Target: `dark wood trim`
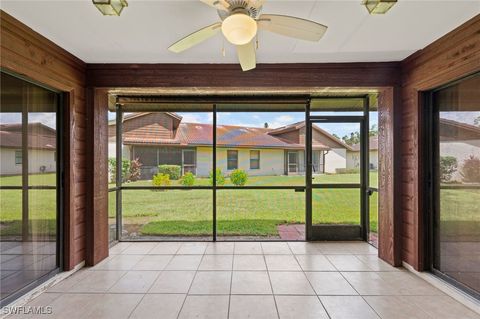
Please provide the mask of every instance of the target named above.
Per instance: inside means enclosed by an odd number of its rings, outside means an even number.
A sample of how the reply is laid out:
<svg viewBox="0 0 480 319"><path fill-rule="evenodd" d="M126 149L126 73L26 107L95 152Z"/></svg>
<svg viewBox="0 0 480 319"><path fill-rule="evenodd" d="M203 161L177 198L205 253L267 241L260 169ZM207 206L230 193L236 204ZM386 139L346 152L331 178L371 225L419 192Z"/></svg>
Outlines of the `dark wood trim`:
<svg viewBox="0 0 480 319"><path fill-rule="evenodd" d="M87 105L92 105L93 107L87 108L88 138L88 143L92 148L89 154L88 165L88 179L89 191L88 196L89 210L87 210L87 223L86 228L88 236L86 238L86 264L91 266L96 264L108 256L109 242L108 213L108 96L106 90L89 88L87 90Z"/></svg>
<svg viewBox="0 0 480 319"><path fill-rule="evenodd" d="M425 244L428 240L428 233L424 228L431 226L424 224L424 177L424 125L425 121L423 104L425 92L480 71L480 14L473 18L422 50L415 53L402 62L401 123L400 127L401 135L398 139L400 146L399 164L400 170L398 175L401 180L398 194L401 200L399 204L399 213L403 229L401 234L402 242L402 260L413 266L418 271L429 269L425 262Z"/></svg>
<svg viewBox="0 0 480 319"><path fill-rule="evenodd" d="M64 270L70 270L85 259L85 231L84 226L85 218L84 214L87 207L85 202L86 184L85 154L88 152L84 137L86 124L84 115L85 109L84 91L85 81L85 63L6 13L0 9L0 68L7 71L12 72L24 78L64 94L63 112L65 121L63 141L65 174L64 179L64 245Z"/></svg>
<svg viewBox="0 0 480 319"><path fill-rule="evenodd" d="M141 88L162 87L176 87L180 88L195 87L231 88L235 87L250 88L292 88L347 87L386 87L400 84L400 64L396 62L383 62L379 63L339 63L317 64L259 64L256 69L248 72L242 72L237 64L87 64L87 81L89 86L96 87L126 88L131 87Z"/></svg>

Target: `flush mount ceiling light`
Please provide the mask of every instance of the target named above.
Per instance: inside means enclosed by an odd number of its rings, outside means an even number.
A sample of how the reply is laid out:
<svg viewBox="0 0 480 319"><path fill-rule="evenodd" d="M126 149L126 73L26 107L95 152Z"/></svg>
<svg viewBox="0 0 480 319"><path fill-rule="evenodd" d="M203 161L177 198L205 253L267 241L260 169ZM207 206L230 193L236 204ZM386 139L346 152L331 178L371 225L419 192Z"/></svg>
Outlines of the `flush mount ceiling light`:
<svg viewBox="0 0 480 319"><path fill-rule="evenodd" d="M397 2L397 0L363 0L363 4L367 9L370 14L384 14L392 8Z"/></svg>
<svg viewBox="0 0 480 319"><path fill-rule="evenodd" d="M103 15L114 16L120 16L121 12L122 12L123 8L128 6L128 4L126 0L92 0L93 3Z"/></svg>
<svg viewBox="0 0 480 319"><path fill-rule="evenodd" d="M173 44L168 49L173 52L178 53L186 50L212 37L221 31L228 41L236 46L238 58L243 71L254 69L256 66L256 57L255 38L259 29L298 39L309 41L319 41L323 36L328 28L324 25L312 21L290 16L265 14L260 14L262 7L266 0L199 0L216 9L221 21L201 29L187 36Z"/></svg>

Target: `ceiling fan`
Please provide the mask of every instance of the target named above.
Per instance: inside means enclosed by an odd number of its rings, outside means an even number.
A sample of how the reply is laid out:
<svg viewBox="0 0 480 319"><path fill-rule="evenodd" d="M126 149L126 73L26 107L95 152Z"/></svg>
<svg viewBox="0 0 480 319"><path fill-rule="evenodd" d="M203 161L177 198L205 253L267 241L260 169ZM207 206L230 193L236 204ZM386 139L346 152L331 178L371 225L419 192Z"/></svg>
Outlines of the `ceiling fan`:
<svg viewBox="0 0 480 319"><path fill-rule="evenodd" d="M290 16L266 14L260 14L262 7L266 0L199 0L202 2L216 9L220 17L221 21L208 26L197 31L183 38L172 45L168 49L173 52L178 53L188 49L212 37L221 31L228 41L236 46L238 58L243 71L247 71L256 68L256 50L254 38L257 34L258 29L265 30L293 38L310 41L319 41L327 30L327 26L312 21Z"/></svg>

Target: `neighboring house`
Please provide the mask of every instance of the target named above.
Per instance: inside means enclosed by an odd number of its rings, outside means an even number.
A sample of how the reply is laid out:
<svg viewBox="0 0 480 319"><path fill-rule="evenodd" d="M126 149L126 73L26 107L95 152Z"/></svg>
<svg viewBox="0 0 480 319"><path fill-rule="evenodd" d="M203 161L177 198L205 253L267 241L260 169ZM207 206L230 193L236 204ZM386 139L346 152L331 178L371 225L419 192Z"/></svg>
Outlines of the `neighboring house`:
<svg viewBox="0 0 480 319"><path fill-rule="evenodd" d="M480 127L448 119L440 118L439 122L440 150L441 156L451 156L457 158L458 167L457 171L452 176L452 180L456 180L460 181L462 179L461 168L465 160L473 156L480 158Z"/></svg>
<svg viewBox="0 0 480 319"><path fill-rule="evenodd" d="M30 123L28 126L28 156L29 160L28 167L29 174L56 172L56 130L40 123ZM22 148L22 123L13 123L11 124L0 124L0 175L17 175L22 173L22 167L24 163Z"/></svg>
<svg viewBox="0 0 480 319"><path fill-rule="evenodd" d="M370 169L374 170L378 170L378 136L370 136L369 139L369 165ZM351 146L352 150L347 152L347 168L360 168L360 143Z"/></svg>
<svg viewBox="0 0 480 319"><path fill-rule="evenodd" d="M125 116L123 123L123 157L129 159L138 158L142 164L142 179L147 179L157 172L158 165L165 164L181 165L182 173L191 172L198 176L208 176L213 166L212 159L213 128L212 124L188 123L182 123L182 117L174 113L164 112L148 112ZM227 174L237 168L245 170L249 175L297 175L305 172L305 122L300 122L275 129L226 125L217 125L217 167ZM313 136L313 163L314 173L335 173L337 169L345 169L347 165L347 151L352 151L352 148L322 129L314 125ZM109 157L115 157L115 122L109 122Z"/></svg>

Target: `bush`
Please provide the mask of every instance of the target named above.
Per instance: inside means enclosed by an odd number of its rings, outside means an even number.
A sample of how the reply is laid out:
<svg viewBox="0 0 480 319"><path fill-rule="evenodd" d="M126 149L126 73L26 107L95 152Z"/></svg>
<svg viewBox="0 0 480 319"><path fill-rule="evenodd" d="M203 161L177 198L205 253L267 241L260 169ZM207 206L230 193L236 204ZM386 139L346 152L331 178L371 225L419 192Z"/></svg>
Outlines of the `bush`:
<svg viewBox="0 0 480 319"><path fill-rule="evenodd" d="M358 168L336 168L335 171L336 174L358 174L360 173L360 169Z"/></svg>
<svg viewBox="0 0 480 319"><path fill-rule="evenodd" d="M216 171L216 184L217 186L221 186L225 184L225 178L221 170L222 169L217 168ZM212 170L209 174L209 181L210 185L213 185L213 172Z"/></svg>
<svg viewBox="0 0 480 319"><path fill-rule="evenodd" d="M246 183L248 179L248 176L246 172L245 171L240 169L237 169L233 171L230 176L231 183L237 186L244 186Z"/></svg>
<svg viewBox="0 0 480 319"><path fill-rule="evenodd" d="M131 162L127 159L122 159L122 182L128 181L130 168ZM111 182L114 183L116 180L116 159L114 158L109 158L108 163L109 170Z"/></svg>
<svg viewBox="0 0 480 319"><path fill-rule="evenodd" d="M131 181L137 181L140 179L141 175L141 170L142 164L139 160L139 158L135 158L137 159L131 161L130 164L129 175L128 179Z"/></svg>
<svg viewBox="0 0 480 319"><path fill-rule="evenodd" d="M172 180L179 180L181 176L181 166L177 165L159 165L158 168L158 173L169 175L169 178Z"/></svg>
<svg viewBox="0 0 480 319"><path fill-rule="evenodd" d="M464 182L473 183L480 183L480 158L470 155L469 159L464 160L461 172Z"/></svg>
<svg viewBox="0 0 480 319"><path fill-rule="evenodd" d="M152 185L155 186L169 186L170 184L170 178L168 174L165 174L159 173L155 175L154 175L152 179Z"/></svg>
<svg viewBox="0 0 480 319"><path fill-rule="evenodd" d="M182 186L193 186L195 181L195 177L192 172L189 172L185 173L180 182Z"/></svg>
<svg viewBox="0 0 480 319"><path fill-rule="evenodd" d="M440 178L441 182L447 182L451 180L453 174L457 169L458 163L456 158L452 156L441 156L440 159Z"/></svg>

